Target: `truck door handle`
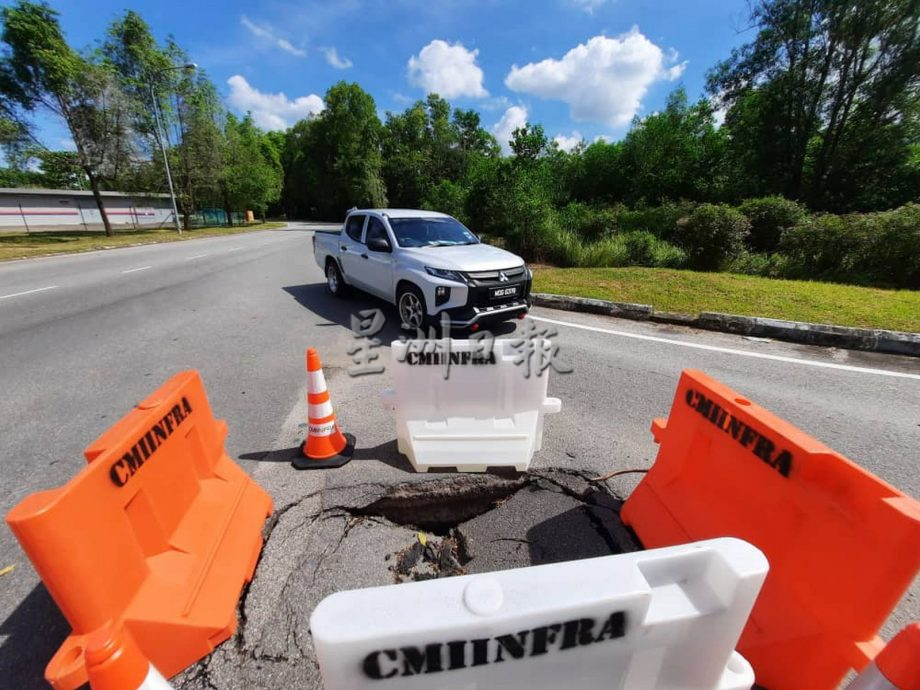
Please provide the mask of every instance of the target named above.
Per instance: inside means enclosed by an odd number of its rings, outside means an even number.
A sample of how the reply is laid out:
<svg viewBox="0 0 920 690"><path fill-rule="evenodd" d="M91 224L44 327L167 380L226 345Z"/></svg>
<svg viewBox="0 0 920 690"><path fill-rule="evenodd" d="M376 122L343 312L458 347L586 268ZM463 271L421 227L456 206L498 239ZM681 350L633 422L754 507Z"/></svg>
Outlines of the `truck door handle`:
<svg viewBox="0 0 920 690"><path fill-rule="evenodd" d="M368 255L366 254L361 254L361 257L364 259L368 259Z"/></svg>
<svg viewBox="0 0 920 690"><path fill-rule="evenodd" d="M341 245L340 248L340 250L344 251L348 251L348 250L347 246Z"/></svg>

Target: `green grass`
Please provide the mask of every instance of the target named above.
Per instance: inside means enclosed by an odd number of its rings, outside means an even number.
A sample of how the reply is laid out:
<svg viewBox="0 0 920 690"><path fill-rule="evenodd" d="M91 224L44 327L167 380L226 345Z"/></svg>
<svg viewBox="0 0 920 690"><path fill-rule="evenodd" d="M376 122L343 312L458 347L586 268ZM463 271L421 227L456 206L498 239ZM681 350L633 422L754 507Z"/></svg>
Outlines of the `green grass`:
<svg viewBox="0 0 920 690"><path fill-rule="evenodd" d="M53 254L81 252L127 246L179 241L203 237L235 234L284 227L286 223L278 222L270 222L234 227L205 227L182 232L181 236L172 229L142 230L134 231L116 231L114 236L108 238L103 232L79 231L61 231L39 232L28 234L23 232L9 233L0 233L0 261Z"/></svg>
<svg viewBox="0 0 920 690"><path fill-rule="evenodd" d="M647 268L601 268L595 269L538 267L535 271L534 291L652 305L658 311L697 314L702 311L708 311L846 326L888 329L920 333L920 291L889 290L819 282L783 280L733 274Z"/></svg>

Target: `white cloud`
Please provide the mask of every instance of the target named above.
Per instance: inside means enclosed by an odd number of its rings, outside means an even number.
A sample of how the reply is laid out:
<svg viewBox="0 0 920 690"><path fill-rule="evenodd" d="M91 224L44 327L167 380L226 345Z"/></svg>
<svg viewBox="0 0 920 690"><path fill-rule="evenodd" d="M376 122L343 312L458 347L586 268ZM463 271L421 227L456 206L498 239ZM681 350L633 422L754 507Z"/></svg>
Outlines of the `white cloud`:
<svg viewBox="0 0 920 690"><path fill-rule="evenodd" d="M557 135L554 140L561 150L568 152L571 152L577 145L583 141L583 136L578 131L574 131L570 137L562 134Z"/></svg>
<svg viewBox="0 0 920 690"><path fill-rule="evenodd" d="M503 151L506 155L511 152L510 143L515 130L524 126L527 124L528 112L526 108L522 106L512 106L507 109L502 117L493 127L493 131Z"/></svg>
<svg viewBox="0 0 920 690"><path fill-rule="evenodd" d="M511 104L510 100L505 96L489 97L478 104L479 109L489 111L507 109Z"/></svg>
<svg viewBox="0 0 920 690"><path fill-rule="evenodd" d="M468 50L459 42L450 46L446 41L435 39L424 47L417 56L410 57L408 64L409 82L422 88L428 93L436 93L447 99L465 96L481 98L489 95L483 86L484 72L476 63L478 50Z"/></svg>
<svg viewBox="0 0 920 690"><path fill-rule="evenodd" d="M345 57L340 57L335 47L322 48L328 64L337 69L341 69L342 70L351 68L353 64L351 60Z"/></svg>
<svg viewBox="0 0 920 690"><path fill-rule="evenodd" d="M306 51L295 46L286 39L282 37L277 36L275 32L270 26L258 24L252 21L247 16L242 15L240 19L240 24L250 31L254 36L269 42L286 53L299 57L305 57Z"/></svg>
<svg viewBox="0 0 920 690"><path fill-rule="evenodd" d="M654 82L664 80L673 81L683 73L686 63L670 65L678 56L673 50L668 56L640 32L637 26L619 37L596 36L568 51L561 60L550 58L520 67L514 65L505 80L506 86L514 91L562 101L569 104L572 118L579 121L598 122L619 128L627 125L640 108L643 97Z"/></svg>
<svg viewBox="0 0 920 690"><path fill-rule="evenodd" d="M713 111L713 117L714 125L719 129L724 123L727 115L728 105L724 97L724 93L720 92L711 97L709 103Z"/></svg>
<svg viewBox="0 0 920 690"><path fill-rule="evenodd" d="M227 80L231 90L227 101L241 112L251 112L255 123L260 127L270 130L284 129L301 119L320 112L325 108L321 98L314 94L290 100L284 93L264 93L252 87L242 75L234 75Z"/></svg>
<svg viewBox="0 0 920 690"><path fill-rule="evenodd" d="M571 4L589 14L593 14L594 10L606 3L607 0L570 0Z"/></svg>

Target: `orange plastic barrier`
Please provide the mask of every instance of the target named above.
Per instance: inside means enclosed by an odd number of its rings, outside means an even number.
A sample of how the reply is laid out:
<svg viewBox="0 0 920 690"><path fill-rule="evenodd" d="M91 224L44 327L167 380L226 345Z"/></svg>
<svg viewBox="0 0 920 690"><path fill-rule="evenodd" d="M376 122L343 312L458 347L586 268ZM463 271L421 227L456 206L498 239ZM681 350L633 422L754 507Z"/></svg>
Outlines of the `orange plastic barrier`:
<svg viewBox="0 0 920 690"><path fill-rule="evenodd" d="M875 634L920 569L920 504L806 434L699 371L687 370L682 374L668 420L655 420L651 428L660 447L656 462L622 508L622 520L633 528L645 546L652 548L724 536L742 537L767 554L771 570L737 649L754 667L758 684L772 690L831 690L851 668L862 669L884 644Z"/></svg>
<svg viewBox="0 0 920 690"><path fill-rule="evenodd" d="M236 627L236 606L243 584L251 579L261 547L263 522L272 510L272 500L224 451L226 423L214 419L199 374L190 371L177 374L84 451L89 464L63 487L30 495L8 514L7 521L73 630L46 668L46 679L58 690L73 690L88 681L84 655L88 636L103 626L124 624L148 659L168 678L204 656L233 633Z"/></svg>

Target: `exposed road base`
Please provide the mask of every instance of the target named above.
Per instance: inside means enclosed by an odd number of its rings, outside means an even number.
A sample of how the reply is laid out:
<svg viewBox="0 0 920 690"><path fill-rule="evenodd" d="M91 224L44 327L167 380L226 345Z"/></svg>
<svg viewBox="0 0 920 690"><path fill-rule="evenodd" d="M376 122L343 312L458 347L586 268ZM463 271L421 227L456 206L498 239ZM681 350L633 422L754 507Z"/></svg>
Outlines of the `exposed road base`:
<svg viewBox="0 0 920 690"><path fill-rule="evenodd" d="M532 296L533 305L569 311L591 313L684 326L748 336L765 337L803 344L887 353L920 357L920 334L880 329L857 328L710 312L703 312L696 316L666 312L657 312L649 305L635 304L535 292Z"/></svg>
<svg viewBox="0 0 920 690"><path fill-rule="evenodd" d="M325 490L279 508L268 525L268 538L255 578L241 600L239 632L209 657L173 681L182 690L322 688L308 628L309 614L324 597L340 589L375 586L601 556L640 548L631 533L619 521L620 500L584 474L568 470L543 470L524 475L444 475L424 481L392 485L362 485Z"/></svg>

